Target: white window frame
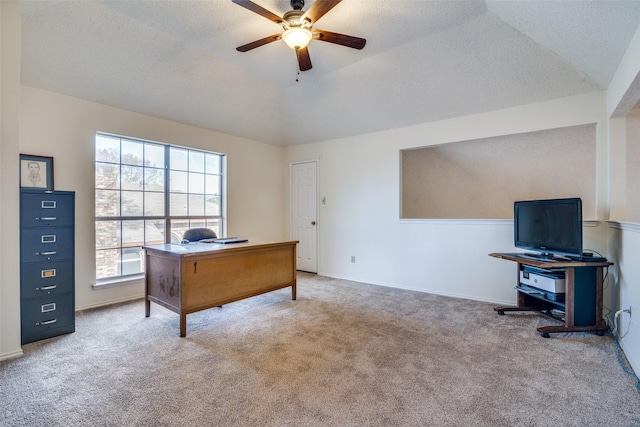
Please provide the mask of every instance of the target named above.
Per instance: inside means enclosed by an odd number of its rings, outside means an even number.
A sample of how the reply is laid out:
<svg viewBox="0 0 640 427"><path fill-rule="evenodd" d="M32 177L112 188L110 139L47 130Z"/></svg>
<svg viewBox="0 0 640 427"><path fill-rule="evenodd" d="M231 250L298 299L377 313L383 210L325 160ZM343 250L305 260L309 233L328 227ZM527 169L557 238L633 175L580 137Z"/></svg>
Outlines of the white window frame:
<svg viewBox="0 0 640 427"><path fill-rule="evenodd" d="M99 132L96 134L94 167L95 173L95 220L96 286L120 283L144 277L144 256L141 247L149 244L180 243L185 229L196 227L210 227L220 236L224 236L226 195L225 175L226 156L220 153Z"/></svg>

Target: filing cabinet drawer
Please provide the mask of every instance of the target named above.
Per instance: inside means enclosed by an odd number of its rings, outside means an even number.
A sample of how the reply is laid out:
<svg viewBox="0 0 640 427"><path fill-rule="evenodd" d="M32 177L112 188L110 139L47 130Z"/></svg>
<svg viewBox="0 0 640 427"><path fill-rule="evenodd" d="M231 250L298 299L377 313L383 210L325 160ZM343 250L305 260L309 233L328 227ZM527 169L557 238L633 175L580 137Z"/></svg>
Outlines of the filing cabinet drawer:
<svg viewBox="0 0 640 427"><path fill-rule="evenodd" d="M22 300L21 310L22 344L64 333L73 332L75 328L74 298L72 293L66 293L61 295Z"/></svg>
<svg viewBox="0 0 640 427"><path fill-rule="evenodd" d="M21 227L27 227L56 226L61 227L74 225L74 193L57 192L53 193L37 192L32 193L28 192L22 192L21 205Z"/></svg>
<svg viewBox="0 0 640 427"><path fill-rule="evenodd" d="M52 295L56 295L74 290L74 266L73 261L50 262L24 265L21 271L21 298L31 298Z"/></svg>
<svg viewBox="0 0 640 427"><path fill-rule="evenodd" d="M68 227L64 228L44 228L40 227L23 229L21 237L21 259L22 263L29 262L56 261L56 260L71 259L74 257L74 235L73 228Z"/></svg>

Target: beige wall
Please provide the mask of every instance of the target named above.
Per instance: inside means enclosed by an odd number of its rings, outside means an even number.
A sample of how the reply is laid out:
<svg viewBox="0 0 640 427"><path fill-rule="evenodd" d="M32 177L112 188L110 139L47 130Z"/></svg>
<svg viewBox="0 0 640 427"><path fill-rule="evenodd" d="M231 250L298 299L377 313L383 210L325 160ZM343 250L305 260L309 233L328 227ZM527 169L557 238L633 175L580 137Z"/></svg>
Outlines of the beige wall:
<svg viewBox="0 0 640 427"><path fill-rule="evenodd" d="M97 290L91 289L95 279L94 228L94 138L98 131L220 152L227 154L228 233L268 239L278 239L284 236L283 219L285 215L283 197L284 178L283 149L265 144L106 106L28 87L22 87L22 103L20 149L22 153L54 157L55 189L76 191L76 305L78 309L91 307L143 295L142 283Z"/></svg>
<svg viewBox="0 0 640 427"><path fill-rule="evenodd" d="M582 198L583 216L585 220L596 220L596 125L581 125L477 140L465 141L407 150L401 150L402 218L458 218L511 219L513 215L513 203L517 200L547 199L571 197Z"/></svg>
<svg viewBox="0 0 640 427"><path fill-rule="evenodd" d="M19 223L18 210L18 153L22 153L54 157L55 190L76 191L76 309L93 307L143 296L143 282L136 281L119 286L95 289L94 220L94 134L99 131L220 152L227 154L227 233L274 240L287 237L284 228L285 208L284 195L286 168L283 162L283 148L110 107L17 84L19 79L15 77L14 97L4 90L6 83L3 75L2 106L7 99L9 107L2 109L1 196L2 239L1 326L1 347L0 359L20 353L19 280L19 257L17 249ZM3 47L3 63L7 50Z"/></svg>

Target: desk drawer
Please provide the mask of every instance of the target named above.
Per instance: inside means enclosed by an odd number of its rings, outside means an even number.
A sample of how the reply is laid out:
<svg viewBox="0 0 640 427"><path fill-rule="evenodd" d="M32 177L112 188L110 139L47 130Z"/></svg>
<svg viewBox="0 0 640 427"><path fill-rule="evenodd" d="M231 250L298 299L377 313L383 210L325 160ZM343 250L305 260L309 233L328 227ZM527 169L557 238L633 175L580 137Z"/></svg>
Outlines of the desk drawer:
<svg viewBox="0 0 640 427"><path fill-rule="evenodd" d="M52 295L56 295L74 290L74 266L73 261L50 262L31 264L23 264L21 267L21 298L31 298Z"/></svg>
<svg viewBox="0 0 640 427"><path fill-rule="evenodd" d="M75 320L74 301L72 292L66 294L30 299L26 299L22 301L21 310L22 342L23 344L63 333L73 332Z"/></svg>
<svg viewBox="0 0 640 427"><path fill-rule="evenodd" d="M52 261L68 259L73 259L74 255L74 235L73 228L68 227L64 228L44 228L40 227L36 228L23 229L21 239L21 262L35 262Z"/></svg>
<svg viewBox="0 0 640 427"><path fill-rule="evenodd" d="M61 227L74 225L74 193L35 193L23 192L21 199L21 227L27 227L56 226Z"/></svg>

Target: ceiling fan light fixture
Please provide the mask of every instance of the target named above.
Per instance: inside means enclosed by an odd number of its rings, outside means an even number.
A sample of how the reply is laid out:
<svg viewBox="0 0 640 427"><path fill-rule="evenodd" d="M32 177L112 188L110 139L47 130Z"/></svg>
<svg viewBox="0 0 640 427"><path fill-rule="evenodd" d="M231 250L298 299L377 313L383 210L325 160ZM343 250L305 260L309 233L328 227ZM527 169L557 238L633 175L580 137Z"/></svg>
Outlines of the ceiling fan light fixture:
<svg viewBox="0 0 640 427"><path fill-rule="evenodd" d="M294 49L303 49L308 45L312 38L312 33L308 29L300 27L291 27L282 33L282 38L288 46Z"/></svg>

